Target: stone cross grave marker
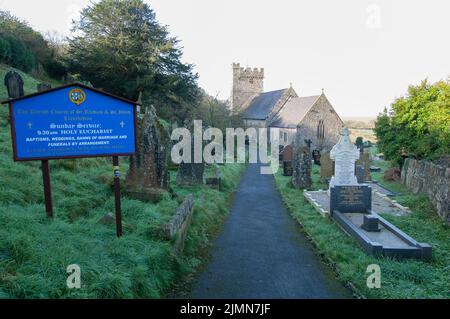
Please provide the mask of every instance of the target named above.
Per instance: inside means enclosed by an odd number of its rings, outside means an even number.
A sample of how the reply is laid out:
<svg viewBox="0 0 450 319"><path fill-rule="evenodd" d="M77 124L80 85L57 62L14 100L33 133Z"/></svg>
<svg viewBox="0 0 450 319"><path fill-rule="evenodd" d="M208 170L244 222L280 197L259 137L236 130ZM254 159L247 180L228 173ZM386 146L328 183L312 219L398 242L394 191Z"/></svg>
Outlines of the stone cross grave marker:
<svg viewBox="0 0 450 319"><path fill-rule="evenodd" d="M330 188L334 186L359 185L357 179L355 175L355 164L356 160L360 158L360 153L357 147L350 141L348 128L344 127L341 132L341 136L339 142L332 149L330 153L330 158L335 161L335 166L334 175L331 179L330 184Z"/></svg>

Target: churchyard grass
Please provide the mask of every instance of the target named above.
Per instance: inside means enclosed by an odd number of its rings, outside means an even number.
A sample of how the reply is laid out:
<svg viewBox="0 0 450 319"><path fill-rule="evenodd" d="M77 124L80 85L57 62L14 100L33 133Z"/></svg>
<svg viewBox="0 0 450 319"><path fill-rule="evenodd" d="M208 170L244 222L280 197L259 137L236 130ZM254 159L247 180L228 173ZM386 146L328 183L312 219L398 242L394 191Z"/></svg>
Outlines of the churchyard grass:
<svg viewBox="0 0 450 319"><path fill-rule="evenodd" d="M7 123L8 109L3 104L0 113L0 298L159 298L165 296L177 282L197 269L203 260L199 252L208 245L213 231L226 217L230 200L245 166L241 164L229 164L216 167L221 171L222 183L220 192L206 186L180 187L175 185L175 171L171 172L171 184L174 196L167 195L156 205L122 197L124 236L118 240L114 224L106 225L96 222L108 212L114 212L114 196L112 188L112 168L111 159L102 158L50 161L51 178L54 209L54 217L51 221L46 217L43 196L42 178L39 161L15 163L12 158L10 128ZM171 242L163 240L158 232L174 213L176 208L187 194L194 194L194 213L183 256L177 256L173 251ZM81 269L81 289L68 289L66 283L67 276L66 269L69 264L78 264ZM25 75L25 90L31 94L37 81ZM127 158L121 158L122 182L128 167ZM1 91L0 98L6 99L5 92Z"/></svg>
<svg viewBox="0 0 450 319"><path fill-rule="evenodd" d="M408 260L401 261L388 258L376 258L366 255L355 240L348 236L330 219L322 217L304 198L301 190L296 190L290 186L290 177L283 176L281 170L275 175L276 184L286 205L293 217L302 225L302 229L310 238L319 252L334 270L339 280L345 283L351 283L356 289L358 295L370 298L448 298L450 294L450 274L449 270L450 260L450 228L441 223L429 202L424 196L409 193L397 182L381 183L388 187L395 186L395 191L402 191L402 195L396 196L398 202L412 209L412 214L405 216L397 217L386 214L381 215L419 241L428 243L433 246L433 258L431 262ZM368 288L366 282L370 273L366 273L367 266L371 264L378 264L381 269L381 288ZM320 172L319 166L313 165L313 189L325 189L324 185L319 182ZM382 162L373 164L385 168L389 165ZM375 174L374 179L380 179L383 173Z"/></svg>

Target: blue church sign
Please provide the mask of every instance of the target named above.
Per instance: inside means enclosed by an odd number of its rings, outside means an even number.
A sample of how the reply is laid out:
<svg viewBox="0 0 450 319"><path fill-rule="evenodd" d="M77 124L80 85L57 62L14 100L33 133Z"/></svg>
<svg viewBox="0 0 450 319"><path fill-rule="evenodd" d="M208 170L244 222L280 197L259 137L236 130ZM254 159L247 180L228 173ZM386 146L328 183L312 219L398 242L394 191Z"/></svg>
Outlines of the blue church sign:
<svg viewBox="0 0 450 319"><path fill-rule="evenodd" d="M137 103L84 85L76 83L4 101L3 104L9 103L9 108L14 160L18 161L41 160L46 211L48 217L53 217L49 162L50 159L58 159L86 157L112 156L112 161L114 172L115 209L117 236L122 236L122 226L120 192L119 156L133 155L136 151Z"/></svg>
<svg viewBox="0 0 450 319"><path fill-rule="evenodd" d="M18 161L83 157L114 156L122 156L134 154L136 149L136 137L135 133L136 121L136 103L77 83L3 102L10 104L10 114L14 159Z"/></svg>

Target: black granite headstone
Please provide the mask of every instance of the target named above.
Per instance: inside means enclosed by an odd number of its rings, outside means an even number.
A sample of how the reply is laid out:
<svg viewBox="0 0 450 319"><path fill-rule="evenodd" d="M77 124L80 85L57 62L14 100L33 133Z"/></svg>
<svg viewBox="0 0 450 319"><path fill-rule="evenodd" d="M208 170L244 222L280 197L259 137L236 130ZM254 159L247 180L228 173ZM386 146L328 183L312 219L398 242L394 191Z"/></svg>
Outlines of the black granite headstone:
<svg viewBox="0 0 450 319"><path fill-rule="evenodd" d="M371 208L372 200L372 191L370 187L366 185L361 185L357 186L335 186L330 188L330 211L332 215L334 210L337 210L342 213L366 213L370 212Z"/></svg>

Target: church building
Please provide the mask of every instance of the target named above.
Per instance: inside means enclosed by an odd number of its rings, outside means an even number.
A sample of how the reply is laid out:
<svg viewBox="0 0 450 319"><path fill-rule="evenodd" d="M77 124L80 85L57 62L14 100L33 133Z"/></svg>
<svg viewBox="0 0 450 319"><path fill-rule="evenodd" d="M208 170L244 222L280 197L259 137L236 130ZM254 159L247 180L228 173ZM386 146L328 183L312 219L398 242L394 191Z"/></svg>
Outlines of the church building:
<svg viewBox="0 0 450 319"><path fill-rule="evenodd" d="M272 91L264 92L264 68L242 68L239 63L232 63L233 77L232 91L230 101L232 112L241 114L246 127L275 127L280 129L280 145L290 145L298 131L302 139L308 139L312 140L311 149L320 151L329 150L339 141L340 132L344 124L323 92L319 95L309 96L299 96L292 87Z"/></svg>

